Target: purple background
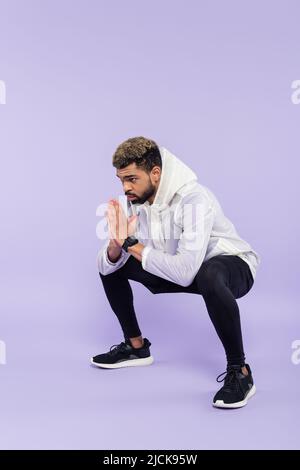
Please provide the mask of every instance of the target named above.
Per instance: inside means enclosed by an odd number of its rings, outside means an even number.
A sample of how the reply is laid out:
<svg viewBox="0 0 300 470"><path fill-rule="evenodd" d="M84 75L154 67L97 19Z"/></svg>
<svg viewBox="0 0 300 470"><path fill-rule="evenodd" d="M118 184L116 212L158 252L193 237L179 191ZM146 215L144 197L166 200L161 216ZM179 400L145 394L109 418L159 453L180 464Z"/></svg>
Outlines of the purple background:
<svg viewBox="0 0 300 470"><path fill-rule="evenodd" d="M300 105L291 104L291 81L299 79L300 7L299 1L142 1L0 0L0 79L7 83L7 105L0 105L1 201L1 254L0 339L7 343L7 364L0 367L0 448L198 449L233 448L299 448L299 397L300 367L291 363L291 341L300 338L299 309L299 139ZM211 407L211 399L218 387L214 378L225 369L223 351L211 324L201 296L166 294L155 296L134 281L135 303L142 331L152 342L153 366L112 371L97 370L89 366L89 357L122 340L120 329L104 295L96 267L96 255L102 243L96 236L96 207L122 191L110 161L112 154L119 142L136 135L148 136L165 146L198 172L199 181L213 190L242 237L262 256L254 287L246 297L239 299L247 357L253 369L258 392L245 409L225 412Z"/></svg>

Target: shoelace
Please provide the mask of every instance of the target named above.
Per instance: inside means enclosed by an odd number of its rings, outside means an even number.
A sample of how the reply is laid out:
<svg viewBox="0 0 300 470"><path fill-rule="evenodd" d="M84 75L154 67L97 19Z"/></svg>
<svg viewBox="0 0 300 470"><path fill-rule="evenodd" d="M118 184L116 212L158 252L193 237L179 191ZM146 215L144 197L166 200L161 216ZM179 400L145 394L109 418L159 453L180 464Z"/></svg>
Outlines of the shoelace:
<svg viewBox="0 0 300 470"><path fill-rule="evenodd" d="M126 350L126 344L123 342L119 343L121 344L116 345L112 345L110 348L109 354L112 355L114 355L118 353L119 352Z"/></svg>
<svg viewBox="0 0 300 470"><path fill-rule="evenodd" d="M230 392L232 391L236 392L240 389L243 393L243 388L241 384L241 379L239 378L240 366L231 366L224 372L219 375L216 380L219 384L220 383L224 381L223 391ZM219 380L223 375L225 375L223 379Z"/></svg>

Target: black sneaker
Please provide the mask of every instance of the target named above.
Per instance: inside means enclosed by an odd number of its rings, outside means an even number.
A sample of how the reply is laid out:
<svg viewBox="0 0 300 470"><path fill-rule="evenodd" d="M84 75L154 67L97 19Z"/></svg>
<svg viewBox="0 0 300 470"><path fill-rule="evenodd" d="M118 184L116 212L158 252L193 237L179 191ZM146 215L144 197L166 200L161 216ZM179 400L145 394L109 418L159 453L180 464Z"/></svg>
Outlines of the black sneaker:
<svg viewBox="0 0 300 470"><path fill-rule="evenodd" d="M134 348L131 344L130 340L128 339L118 345L113 345L107 353L102 354L95 356L91 358L91 363L96 366L102 368L107 368L111 369L132 366L140 366L149 365L153 363L153 358L150 353L150 349L151 343L147 338L144 338L144 343L142 347L138 348Z"/></svg>
<svg viewBox="0 0 300 470"><path fill-rule="evenodd" d="M219 375L216 380L219 382L225 381L223 387L218 391L213 400L213 406L220 408L237 408L245 406L247 403L248 399L254 395L256 391L250 367L247 363L245 365L248 371L248 375L246 376L242 373L240 365L227 366L227 371ZM227 374L222 380L219 380L222 375Z"/></svg>

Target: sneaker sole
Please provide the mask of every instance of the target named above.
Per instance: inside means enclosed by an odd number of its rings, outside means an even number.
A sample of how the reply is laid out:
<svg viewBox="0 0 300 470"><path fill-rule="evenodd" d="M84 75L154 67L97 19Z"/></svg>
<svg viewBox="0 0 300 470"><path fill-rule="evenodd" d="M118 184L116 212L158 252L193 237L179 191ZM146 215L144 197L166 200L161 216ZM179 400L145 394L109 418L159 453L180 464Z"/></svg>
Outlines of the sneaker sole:
<svg viewBox="0 0 300 470"><path fill-rule="evenodd" d="M91 359L91 363L95 366L100 368L111 369L127 367L144 366L150 365L152 364L154 360L153 356L150 356L146 358L137 359L133 359L120 362L114 364L98 363L94 362L92 357Z"/></svg>
<svg viewBox="0 0 300 470"><path fill-rule="evenodd" d="M256 388L254 384L246 396L245 399L239 402L233 403L224 403L224 401L222 400L218 400L214 403L213 404L214 407L221 408L229 408L233 409L243 407L247 405L248 399L252 397L256 392Z"/></svg>

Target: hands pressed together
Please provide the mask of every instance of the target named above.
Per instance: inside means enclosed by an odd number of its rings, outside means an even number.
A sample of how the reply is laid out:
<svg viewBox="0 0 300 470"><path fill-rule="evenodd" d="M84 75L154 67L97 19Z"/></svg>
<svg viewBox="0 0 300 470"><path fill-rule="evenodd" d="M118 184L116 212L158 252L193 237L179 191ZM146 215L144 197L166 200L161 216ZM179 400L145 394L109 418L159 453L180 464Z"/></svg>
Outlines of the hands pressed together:
<svg viewBox="0 0 300 470"><path fill-rule="evenodd" d="M128 236L132 236L136 230L137 219L138 215L134 215L128 218L127 218L122 206L116 199L111 199L108 203L107 209L105 213L107 219L109 232L110 246L117 248L121 248L125 240Z"/></svg>

